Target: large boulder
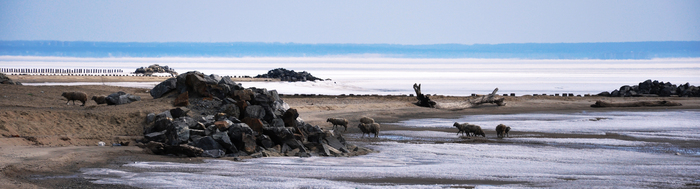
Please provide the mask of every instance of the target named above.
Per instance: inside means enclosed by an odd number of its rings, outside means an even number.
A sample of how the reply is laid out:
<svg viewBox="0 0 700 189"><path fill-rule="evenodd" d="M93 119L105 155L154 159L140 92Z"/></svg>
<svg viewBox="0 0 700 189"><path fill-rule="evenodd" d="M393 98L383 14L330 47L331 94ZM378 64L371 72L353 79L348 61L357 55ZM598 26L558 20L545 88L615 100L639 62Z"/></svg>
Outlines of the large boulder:
<svg viewBox="0 0 700 189"><path fill-rule="evenodd" d="M240 109L234 104L224 104L226 105L222 105L219 111L226 114L226 115L236 117L236 118L240 117Z"/></svg>
<svg viewBox="0 0 700 189"><path fill-rule="evenodd" d="M165 94L175 89L176 89L177 83L177 79L175 78L170 78L160 83L153 88L150 92L151 95L154 99L162 97Z"/></svg>
<svg viewBox="0 0 700 189"><path fill-rule="evenodd" d="M107 96L105 99L106 100L108 105L116 105L127 104L136 101L140 101L140 97L134 95L128 94L122 91L121 91L114 93Z"/></svg>
<svg viewBox="0 0 700 189"><path fill-rule="evenodd" d="M201 156L208 157L213 157L217 158L223 156L223 153L227 150L223 146L219 144L216 140L209 136L207 136L198 140L194 145L196 147L200 148L204 150L204 152Z"/></svg>
<svg viewBox="0 0 700 189"><path fill-rule="evenodd" d="M189 141L190 135L189 127L196 125L196 121L193 119L189 117L181 117L174 120L173 121L171 126L168 130L168 144L172 146L183 144L187 143Z"/></svg>
<svg viewBox="0 0 700 189"><path fill-rule="evenodd" d="M228 134L231 141L236 147L238 149L242 149L245 147L245 143L243 137L244 135L249 136L253 136L256 134L247 124L243 123L236 123L228 127Z"/></svg>
<svg viewBox="0 0 700 189"><path fill-rule="evenodd" d="M227 132L218 132L214 134L210 137L213 139L226 149L228 153L237 153L238 151L236 147L232 142L229 137Z"/></svg>

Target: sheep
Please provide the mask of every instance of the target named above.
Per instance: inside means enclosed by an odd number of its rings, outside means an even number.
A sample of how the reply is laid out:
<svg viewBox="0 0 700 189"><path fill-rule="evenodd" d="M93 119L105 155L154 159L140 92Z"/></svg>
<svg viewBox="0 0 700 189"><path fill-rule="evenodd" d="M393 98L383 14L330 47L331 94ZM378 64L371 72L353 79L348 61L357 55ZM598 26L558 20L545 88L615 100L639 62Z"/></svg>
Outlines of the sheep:
<svg viewBox="0 0 700 189"><path fill-rule="evenodd" d="M78 100L82 102L83 104L80 106L85 106L86 100L87 102L87 94L83 92L63 92L61 96L65 97L67 100L67 105L69 105L70 101L74 101L73 102L75 106L75 100Z"/></svg>
<svg viewBox="0 0 700 189"><path fill-rule="evenodd" d="M374 119L367 117L362 117L360 120L361 123L370 124L375 122Z"/></svg>
<svg viewBox="0 0 700 189"><path fill-rule="evenodd" d="M485 133L483 131L480 126L475 125L471 125L471 124L466 127L470 130L470 132L474 132L474 136L482 135L480 136L485 137Z"/></svg>
<svg viewBox="0 0 700 189"><path fill-rule="evenodd" d="M500 124L496 127L497 137L501 138L505 137L505 131L507 126L503 125L504 124Z"/></svg>
<svg viewBox="0 0 700 189"><path fill-rule="evenodd" d="M107 103L106 98L106 96L100 95L96 96L94 96L90 99L93 100L98 104L105 104Z"/></svg>
<svg viewBox="0 0 700 189"><path fill-rule="evenodd" d="M338 125L339 125L344 127L345 131L347 130L348 120L344 118L329 118L328 117L327 122L331 122L333 125L334 130Z"/></svg>
<svg viewBox="0 0 700 189"><path fill-rule="evenodd" d="M373 137L377 138L380 130L380 125L377 123L366 124L364 123L360 123L358 126L363 133L362 136L363 138L365 133L366 134L367 134L369 138L370 134L370 133L374 133L376 135Z"/></svg>
<svg viewBox="0 0 700 189"><path fill-rule="evenodd" d="M463 132L467 134L467 136L476 136L481 135L484 137L485 137L485 133L483 131L480 126L475 125L467 123L460 124L457 122L456 122L452 125L459 129L458 134ZM471 134L474 133L473 135Z"/></svg>
<svg viewBox="0 0 700 189"><path fill-rule="evenodd" d="M506 126L505 131L505 136L508 137L509 137L509 134L508 134L511 128L512 127Z"/></svg>
<svg viewBox="0 0 700 189"><path fill-rule="evenodd" d="M468 123L462 124L458 124L460 123L456 122L452 125L459 129L458 130L457 136L458 135L461 133L464 135L465 134L469 134L469 130L465 127L469 124Z"/></svg>

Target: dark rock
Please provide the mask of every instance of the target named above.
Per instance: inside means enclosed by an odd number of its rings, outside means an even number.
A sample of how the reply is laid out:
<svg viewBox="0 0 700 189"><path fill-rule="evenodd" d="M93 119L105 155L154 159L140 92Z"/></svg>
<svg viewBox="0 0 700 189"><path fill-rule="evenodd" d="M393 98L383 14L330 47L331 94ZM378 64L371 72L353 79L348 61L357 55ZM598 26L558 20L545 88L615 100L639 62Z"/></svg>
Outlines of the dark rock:
<svg viewBox="0 0 700 189"><path fill-rule="evenodd" d="M174 71L174 69L170 68L167 66L161 66L157 64L154 64L147 67L141 67L136 69L134 73L137 74L151 75L155 73L169 73L172 75L177 75L177 72Z"/></svg>
<svg viewBox="0 0 700 189"><path fill-rule="evenodd" d="M214 124L217 128L218 130L223 131L227 131L230 125L234 125L232 124L234 123L228 120L221 120L223 121L218 121L214 122Z"/></svg>
<svg viewBox="0 0 700 189"><path fill-rule="evenodd" d="M165 94L175 89L176 89L177 83L177 79L175 78L170 78L162 82L157 85L152 89L150 91L151 96L155 99L162 97Z"/></svg>
<svg viewBox="0 0 700 189"><path fill-rule="evenodd" d="M144 131L148 133L151 132L157 132L166 130L171 127L173 119L169 117L161 117L155 121L152 127L151 127L146 131Z"/></svg>
<svg viewBox="0 0 700 189"><path fill-rule="evenodd" d="M169 111L172 117L175 119L182 117L184 117L188 116L187 113L191 111L190 110L186 108L182 107L178 107L170 110Z"/></svg>
<svg viewBox="0 0 700 189"><path fill-rule="evenodd" d="M170 146L165 146L164 148L165 154L185 155L189 157L195 157L199 156L203 153L203 149L199 148L185 144L180 144L182 145Z"/></svg>
<svg viewBox="0 0 700 189"><path fill-rule="evenodd" d="M262 107L264 106L256 105L250 105L252 106L247 106L247 108L245 110L245 117L253 118L262 119L264 118L266 113L264 108Z"/></svg>
<svg viewBox="0 0 700 189"><path fill-rule="evenodd" d="M228 132L218 132L213 135L210 137L220 144L223 148L227 150L228 153L237 153L238 151L237 149L230 139L227 133Z"/></svg>
<svg viewBox="0 0 700 189"><path fill-rule="evenodd" d="M228 76L225 76L221 78L221 79L218 83L218 85L223 85L227 86L232 90L240 90L245 89L239 84L238 84L231 80L232 79Z"/></svg>
<svg viewBox="0 0 700 189"><path fill-rule="evenodd" d="M238 118L240 115L240 111L238 107L234 104L225 104L220 108L220 112L224 113L230 116L232 116Z"/></svg>
<svg viewBox="0 0 700 189"><path fill-rule="evenodd" d="M247 117L243 119L242 122L249 126L252 130L258 133L262 133L263 132L263 128L264 126L261 120L256 118L251 118Z"/></svg>
<svg viewBox="0 0 700 189"><path fill-rule="evenodd" d="M232 142L237 148L238 149L243 149L245 146L243 138L244 133L245 134L249 136L254 136L255 134L253 130L247 125L244 123L235 123L229 127L228 133L229 137Z"/></svg>
<svg viewBox="0 0 700 189"><path fill-rule="evenodd" d="M249 101L254 98L255 93L250 89L246 89L242 90L238 90L234 91L234 99L240 102L243 101Z"/></svg>
<svg viewBox="0 0 700 189"><path fill-rule="evenodd" d="M241 137L244 145L243 150L249 154L255 153L255 149L257 148L257 145L255 136L243 133Z"/></svg>
<svg viewBox="0 0 700 189"><path fill-rule="evenodd" d="M345 148L346 144L345 144L339 140L338 139L337 137L333 136L326 136L325 139L328 145L343 152L350 152ZM341 138L343 137L337 136Z"/></svg>
<svg viewBox="0 0 700 189"><path fill-rule="evenodd" d="M226 149L214 139L210 136L207 136L200 138L195 144L194 146L200 148L204 150L213 150L217 149L224 150Z"/></svg>
<svg viewBox="0 0 700 189"><path fill-rule="evenodd" d="M293 81L291 82L300 81L314 81L318 80L323 81L323 79L318 78L305 71L300 72L296 72L293 70L288 70L284 68L278 68L276 69L270 70L266 73L268 74L263 74L255 76L255 78L275 78L279 79L283 81Z"/></svg>
<svg viewBox="0 0 700 189"><path fill-rule="evenodd" d="M155 113L149 113L148 115L147 113L146 119L146 123L151 123L155 121L156 115Z"/></svg>
<svg viewBox="0 0 700 189"><path fill-rule="evenodd" d="M270 138L269 136L265 135L259 135L261 136L257 137L257 143L258 145L264 147L262 148L268 149L272 148L275 144L274 143Z"/></svg>
<svg viewBox="0 0 700 189"><path fill-rule="evenodd" d="M188 106L190 104L189 99L189 93L188 91L184 91L186 92L182 93L179 95L177 97L173 102L173 106Z"/></svg>
<svg viewBox="0 0 700 189"><path fill-rule="evenodd" d="M214 149L212 150L204 150L202 154L199 156L204 157L208 157L217 158L225 156L225 152L223 150L219 149Z"/></svg>
<svg viewBox="0 0 700 189"><path fill-rule="evenodd" d="M611 96L611 94L609 92L605 91L603 92L602 92L596 95L599 96Z"/></svg>
<svg viewBox="0 0 700 189"><path fill-rule="evenodd" d="M127 104L136 101L140 101L140 97L125 93L126 92L120 91L109 95L105 98L107 102L108 105L116 105Z"/></svg>
<svg viewBox="0 0 700 189"><path fill-rule="evenodd" d="M168 130L167 134L168 138L168 144L171 146L175 146L181 144L187 143L189 141L190 135L189 126L197 123L191 118L187 117L182 117L174 120L173 119L172 125Z"/></svg>
<svg viewBox="0 0 700 189"><path fill-rule="evenodd" d="M299 115L296 109L290 108L283 114L282 118L286 127L296 127L297 125L297 119L299 116Z"/></svg>
<svg viewBox="0 0 700 189"><path fill-rule="evenodd" d="M194 129L190 129L190 137L195 136L193 135L202 136L206 136L205 131L206 130Z"/></svg>
<svg viewBox="0 0 700 189"><path fill-rule="evenodd" d="M148 141L149 141L162 142L160 143L166 142L167 136L166 138L166 134L167 130L163 130L163 131L156 132L152 132L144 135L144 138Z"/></svg>

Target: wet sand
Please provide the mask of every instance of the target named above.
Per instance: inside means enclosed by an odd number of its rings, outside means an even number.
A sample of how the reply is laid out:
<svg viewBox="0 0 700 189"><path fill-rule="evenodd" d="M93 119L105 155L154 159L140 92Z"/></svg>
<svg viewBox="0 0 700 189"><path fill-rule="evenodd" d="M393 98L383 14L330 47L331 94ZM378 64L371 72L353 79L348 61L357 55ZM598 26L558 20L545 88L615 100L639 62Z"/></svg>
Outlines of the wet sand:
<svg viewBox="0 0 700 189"><path fill-rule="evenodd" d="M152 99L145 89L105 86L18 86L2 85L0 89L0 168L2 175L0 179L0 188L58 188L62 186L79 186L87 188L103 188L108 186L88 183L85 179L68 177L78 173L79 168L88 168L118 166L131 161L202 162L203 158L182 158L166 156L150 155L134 145L134 140L141 138L146 114L153 112L161 112L172 108L172 98ZM348 141L365 141L371 139L355 137L360 133L356 126L360 117L369 116L381 123L392 123L405 120L425 118L455 118L466 115L533 113L570 113L584 111L643 111L672 109L681 110L700 110L700 98L670 97L621 98L599 97L554 97L546 96L506 97L507 106L484 105L467 109L451 110L425 108L414 105L415 97L399 96L317 96L313 97L291 96L284 96L283 100L298 110L301 118L314 125L330 128L330 124L324 121L329 117L343 117L350 120L347 135ZM66 105L65 100L59 95L64 91L85 91L90 96L97 94L108 94L118 91L123 91L143 97L141 101L126 105L116 106L98 105L89 101L86 106ZM664 107L640 107L594 108L589 107L597 100L619 102L661 100L668 100L682 103L684 106ZM486 131L487 139L457 138L439 142L453 142L498 143L493 132ZM551 138L561 137L590 138L600 138L600 135L566 135L546 133L521 133L514 131L511 135L535 134ZM460 103L472 97L446 97L437 96L431 97L434 101L446 103ZM129 147L96 147L97 141L104 141L108 143L131 142ZM387 124L382 126L382 131L403 130L426 130L419 128L408 128ZM478 184L486 181L455 181L426 180L415 182L428 183L457 182ZM356 180L360 182L400 182L390 180ZM435 129L437 131L456 132L449 129ZM624 139L624 136L601 136L616 138ZM111 186L117 188L128 188L123 186Z"/></svg>

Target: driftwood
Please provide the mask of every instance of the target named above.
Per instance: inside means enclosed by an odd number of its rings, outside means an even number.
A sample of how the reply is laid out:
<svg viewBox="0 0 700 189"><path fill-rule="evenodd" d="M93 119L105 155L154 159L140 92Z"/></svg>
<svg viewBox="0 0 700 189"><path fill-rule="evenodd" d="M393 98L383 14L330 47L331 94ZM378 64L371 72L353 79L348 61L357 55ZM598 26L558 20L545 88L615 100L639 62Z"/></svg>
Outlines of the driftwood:
<svg viewBox="0 0 700 189"><path fill-rule="evenodd" d="M629 102L615 103L600 101L596 101L596 103L590 106L593 107L643 107L664 106L680 106L683 104L679 103L670 101L664 101L666 100L662 101L647 101Z"/></svg>
<svg viewBox="0 0 700 189"><path fill-rule="evenodd" d="M415 82L413 86L415 93L416 91L417 100L418 98L419 102L417 102L417 105L425 107L428 107L435 108L436 102L433 101L429 99L429 97L422 94L421 91L421 85L419 84L415 84Z"/></svg>
<svg viewBox="0 0 700 189"><path fill-rule="evenodd" d="M476 105L480 105L486 103L494 103L498 105L499 106L504 106L507 104L504 102L504 98L496 98L496 93L498 92L498 88L495 88L493 92L490 94L486 96L482 96L481 98L473 100L469 100L470 103L475 106Z"/></svg>

